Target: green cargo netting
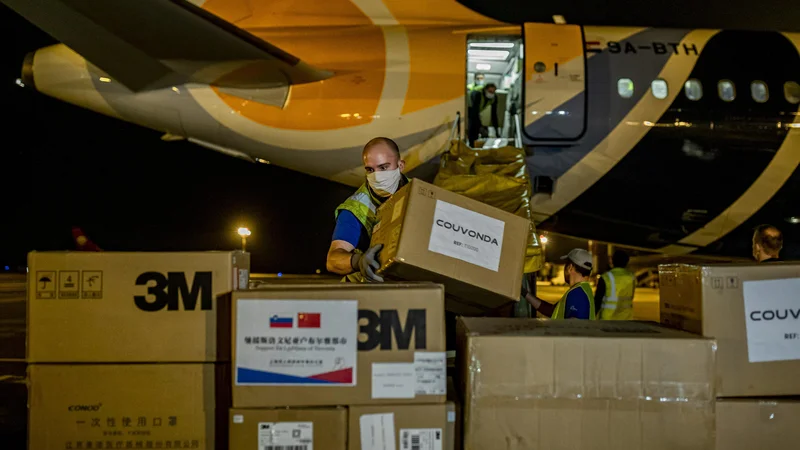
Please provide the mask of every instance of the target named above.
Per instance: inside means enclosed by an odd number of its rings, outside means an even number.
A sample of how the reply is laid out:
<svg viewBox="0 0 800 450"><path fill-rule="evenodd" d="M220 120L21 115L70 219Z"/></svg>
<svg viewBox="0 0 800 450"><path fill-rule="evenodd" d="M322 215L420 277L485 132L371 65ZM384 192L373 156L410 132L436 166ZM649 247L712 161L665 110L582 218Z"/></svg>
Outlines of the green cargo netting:
<svg viewBox="0 0 800 450"><path fill-rule="evenodd" d="M542 249L533 223L530 199L532 190L530 179L524 159L525 155L524 150L510 146L492 149L472 149L460 140L451 140L449 150L441 156L441 165L433 183L443 188L526 218L531 222L525 262L525 274L539 271L543 265Z"/></svg>

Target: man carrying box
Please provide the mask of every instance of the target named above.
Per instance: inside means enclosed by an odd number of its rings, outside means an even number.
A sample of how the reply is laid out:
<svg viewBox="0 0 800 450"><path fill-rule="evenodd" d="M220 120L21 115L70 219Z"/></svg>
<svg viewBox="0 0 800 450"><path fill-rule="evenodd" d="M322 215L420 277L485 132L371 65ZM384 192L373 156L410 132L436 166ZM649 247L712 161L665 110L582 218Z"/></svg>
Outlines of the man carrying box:
<svg viewBox="0 0 800 450"><path fill-rule="evenodd" d="M529 303L541 313L554 319L573 319L595 320L594 300L591 287L588 281L593 266L591 253L583 249L573 249L569 254L560 258L567 261L564 270L566 282L571 286L555 306L540 299L523 288L522 294Z"/></svg>
<svg viewBox="0 0 800 450"><path fill-rule="evenodd" d="M391 138L377 137L369 141L365 146L362 154L367 180L357 191L336 208L335 212L336 224L327 258L326 266L328 271L346 276L344 281L354 282L373 281L382 282L383 278L374 272L380 267L377 256L383 245L368 248L376 221L376 209L400 188L408 183L408 179L401 173L405 165L401 157L398 145Z"/></svg>

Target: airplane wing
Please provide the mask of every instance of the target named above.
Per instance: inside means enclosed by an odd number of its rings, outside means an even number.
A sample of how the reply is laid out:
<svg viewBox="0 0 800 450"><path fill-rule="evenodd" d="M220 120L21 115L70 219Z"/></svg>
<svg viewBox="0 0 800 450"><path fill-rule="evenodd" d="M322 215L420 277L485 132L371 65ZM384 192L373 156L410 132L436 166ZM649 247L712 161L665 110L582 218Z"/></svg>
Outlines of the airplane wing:
<svg viewBox="0 0 800 450"><path fill-rule="evenodd" d="M312 67L293 56L185 0L0 0L28 20L81 55L90 62L133 91L154 89L192 82L211 84L224 88L243 89L268 88L319 81L331 77L333 73Z"/></svg>

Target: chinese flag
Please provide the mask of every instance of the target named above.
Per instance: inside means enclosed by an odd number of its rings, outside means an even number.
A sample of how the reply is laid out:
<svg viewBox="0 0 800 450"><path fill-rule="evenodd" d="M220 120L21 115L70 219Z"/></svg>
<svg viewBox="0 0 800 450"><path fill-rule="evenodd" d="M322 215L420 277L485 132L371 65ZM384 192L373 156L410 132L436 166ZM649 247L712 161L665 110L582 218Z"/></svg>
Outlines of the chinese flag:
<svg viewBox="0 0 800 450"><path fill-rule="evenodd" d="M320 328L321 324L321 313L298 313L298 328Z"/></svg>

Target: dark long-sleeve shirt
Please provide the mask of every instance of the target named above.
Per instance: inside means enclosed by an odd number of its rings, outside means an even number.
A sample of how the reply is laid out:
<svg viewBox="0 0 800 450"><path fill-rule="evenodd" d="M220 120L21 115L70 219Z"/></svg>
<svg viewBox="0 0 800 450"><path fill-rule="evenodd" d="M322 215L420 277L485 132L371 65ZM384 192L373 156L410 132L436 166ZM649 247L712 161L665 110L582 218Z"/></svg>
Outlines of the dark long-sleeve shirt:
<svg viewBox="0 0 800 450"><path fill-rule="evenodd" d="M469 122L475 124L480 124L481 122L480 118L481 106L484 95L484 90L478 90L470 93L471 99L469 111ZM491 101L491 114L492 126L495 128L499 128L498 112L498 102L496 96L493 100L485 99L486 102Z"/></svg>

